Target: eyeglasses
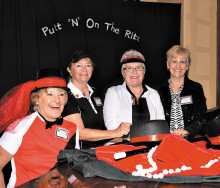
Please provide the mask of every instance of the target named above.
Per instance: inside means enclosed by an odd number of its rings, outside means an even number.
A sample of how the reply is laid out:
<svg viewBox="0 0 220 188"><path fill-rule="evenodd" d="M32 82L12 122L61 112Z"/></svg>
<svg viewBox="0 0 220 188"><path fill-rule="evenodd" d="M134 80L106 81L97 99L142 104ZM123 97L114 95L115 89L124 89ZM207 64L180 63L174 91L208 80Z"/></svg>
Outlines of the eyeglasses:
<svg viewBox="0 0 220 188"><path fill-rule="evenodd" d="M123 68L123 70L125 70L129 72L133 72L134 70L137 71L143 71L144 69L144 67L142 66L138 66L134 68L129 66L130 67Z"/></svg>

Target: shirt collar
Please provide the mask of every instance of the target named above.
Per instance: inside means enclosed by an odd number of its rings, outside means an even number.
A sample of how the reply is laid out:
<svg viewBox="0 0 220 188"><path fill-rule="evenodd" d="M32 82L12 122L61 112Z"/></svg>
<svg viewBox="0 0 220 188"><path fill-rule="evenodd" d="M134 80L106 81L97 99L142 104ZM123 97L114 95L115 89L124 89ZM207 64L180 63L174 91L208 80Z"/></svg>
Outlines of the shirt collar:
<svg viewBox="0 0 220 188"><path fill-rule="evenodd" d="M184 87L184 83L183 83L176 94L174 92L171 86L171 83L169 78L168 83L169 89L171 93L171 95L175 96L176 95L180 95L180 94L182 91Z"/></svg>
<svg viewBox="0 0 220 188"><path fill-rule="evenodd" d="M37 110L36 112L37 114L40 119L45 122L45 120L42 116Z"/></svg>
<svg viewBox="0 0 220 188"><path fill-rule="evenodd" d="M67 86L71 91L76 98L85 98L84 94L70 81L69 82L67 85ZM87 84L87 85L89 89L90 96L90 98L93 93L94 92L92 88Z"/></svg>
<svg viewBox="0 0 220 188"><path fill-rule="evenodd" d="M47 129L52 127L52 126L56 124L57 125L62 125L63 121L63 117L60 117L56 119L57 120L50 122L52 121L48 121L37 111L38 112L38 116L41 120L45 122L46 124L45 128Z"/></svg>
<svg viewBox="0 0 220 188"><path fill-rule="evenodd" d="M123 86L134 98L135 96L134 95L129 88L126 83L125 81L123 84ZM145 84L143 83L142 82L143 91L140 97L146 92L148 91L148 90Z"/></svg>

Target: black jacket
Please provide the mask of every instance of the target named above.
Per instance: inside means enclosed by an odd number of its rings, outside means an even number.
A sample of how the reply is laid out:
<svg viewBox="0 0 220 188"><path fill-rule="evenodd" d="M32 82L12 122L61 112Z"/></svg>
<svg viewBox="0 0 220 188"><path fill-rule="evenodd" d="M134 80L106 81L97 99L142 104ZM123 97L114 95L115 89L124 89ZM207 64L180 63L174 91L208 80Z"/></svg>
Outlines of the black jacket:
<svg viewBox="0 0 220 188"><path fill-rule="evenodd" d="M181 106L182 108L184 123L185 130L186 130L190 133L187 139L190 140L194 138L197 134L203 135L204 131L202 130L202 126L199 124L197 120L203 115L204 115L207 110L206 101L203 90L202 85L189 79L186 75L185 77L184 82L184 87L182 91L180 96L182 97L187 96L192 96L192 99L193 103L191 104L186 104ZM168 82L165 83L167 84L158 89L164 109L166 120L168 121L168 125L170 123L171 103L171 96Z"/></svg>

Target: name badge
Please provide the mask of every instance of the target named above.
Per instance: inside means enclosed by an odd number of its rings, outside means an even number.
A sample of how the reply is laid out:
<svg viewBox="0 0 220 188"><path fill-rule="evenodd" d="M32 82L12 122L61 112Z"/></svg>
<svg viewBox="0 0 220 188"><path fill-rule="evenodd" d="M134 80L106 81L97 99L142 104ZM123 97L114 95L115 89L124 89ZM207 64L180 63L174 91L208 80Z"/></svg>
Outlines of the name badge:
<svg viewBox="0 0 220 188"><path fill-rule="evenodd" d="M97 106L103 106L103 104L100 98L101 97L94 97L94 100Z"/></svg>
<svg viewBox="0 0 220 188"><path fill-rule="evenodd" d="M62 138L63 139L68 140L69 136L69 131L63 128L58 127L57 129L56 127L56 137Z"/></svg>
<svg viewBox="0 0 220 188"><path fill-rule="evenodd" d="M180 97L180 101L181 105L190 104L194 103L193 102L191 94L190 96L188 96Z"/></svg>
<svg viewBox="0 0 220 188"><path fill-rule="evenodd" d="M132 105L135 105L135 98L133 97L131 97L132 101Z"/></svg>

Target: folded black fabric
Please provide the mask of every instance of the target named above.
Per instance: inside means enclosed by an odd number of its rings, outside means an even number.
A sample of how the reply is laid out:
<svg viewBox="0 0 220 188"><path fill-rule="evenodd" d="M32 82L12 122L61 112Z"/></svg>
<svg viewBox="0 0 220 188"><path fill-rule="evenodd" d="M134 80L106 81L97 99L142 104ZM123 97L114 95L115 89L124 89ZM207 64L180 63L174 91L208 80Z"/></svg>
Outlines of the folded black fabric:
<svg viewBox="0 0 220 188"><path fill-rule="evenodd" d="M169 183L175 184L180 183L193 183L212 182L212 181L216 182L220 182L220 176L211 177L193 176L168 176L161 179L156 179L138 176L132 176L132 175L121 170L105 162L97 159L94 149L86 149L80 150L74 149L76 150L61 150L58 156L58 161L57 166L67 163L70 165L72 165L72 169L81 173L85 178L90 177L101 177L107 179L113 180L130 181L151 181Z"/></svg>

